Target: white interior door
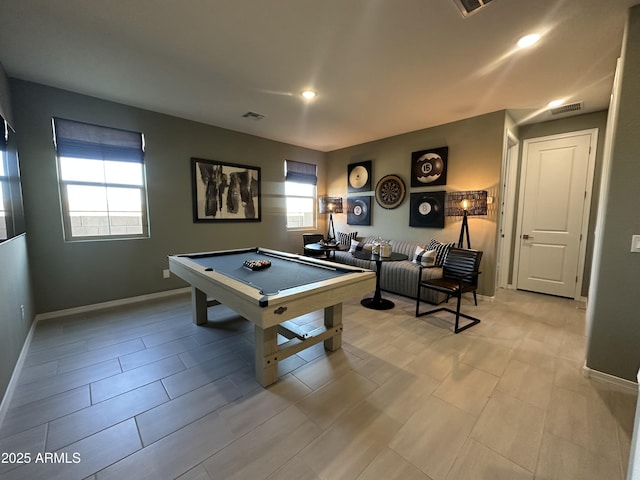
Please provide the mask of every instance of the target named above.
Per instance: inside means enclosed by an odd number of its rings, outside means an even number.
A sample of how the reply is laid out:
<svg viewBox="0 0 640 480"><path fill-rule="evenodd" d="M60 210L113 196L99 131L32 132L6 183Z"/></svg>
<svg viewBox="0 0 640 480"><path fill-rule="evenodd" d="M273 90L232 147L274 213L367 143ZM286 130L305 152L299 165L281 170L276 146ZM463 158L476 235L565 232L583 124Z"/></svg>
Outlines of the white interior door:
<svg viewBox="0 0 640 480"><path fill-rule="evenodd" d="M584 263L584 246L582 240L586 235L596 143L597 130L528 140L524 142L520 198L520 207L518 237L517 288L566 297L576 298L580 296L579 286L581 282Z"/></svg>

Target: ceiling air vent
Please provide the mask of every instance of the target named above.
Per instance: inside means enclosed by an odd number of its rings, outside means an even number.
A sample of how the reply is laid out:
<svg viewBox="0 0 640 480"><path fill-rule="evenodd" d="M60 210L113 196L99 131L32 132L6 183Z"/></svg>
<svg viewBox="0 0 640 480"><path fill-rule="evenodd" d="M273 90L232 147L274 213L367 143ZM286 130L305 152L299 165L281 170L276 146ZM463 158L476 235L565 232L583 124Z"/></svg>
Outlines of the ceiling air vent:
<svg viewBox="0 0 640 480"><path fill-rule="evenodd" d="M575 103L563 105L555 108L550 109L550 114L555 115L582 110L583 106L582 102L575 102Z"/></svg>
<svg viewBox="0 0 640 480"><path fill-rule="evenodd" d="M256 121L261 120L265 117L265 115L257 113L257 112L250 111L241 116L245 117L243 118L248 118Z"/></svg>
<svg viewBox="0 0 640 480"><path fill-rule="evenodd" d="M467 17L473 13L475 13L493 0L453 0L455 4L460 11L463 17Z"/></svg>

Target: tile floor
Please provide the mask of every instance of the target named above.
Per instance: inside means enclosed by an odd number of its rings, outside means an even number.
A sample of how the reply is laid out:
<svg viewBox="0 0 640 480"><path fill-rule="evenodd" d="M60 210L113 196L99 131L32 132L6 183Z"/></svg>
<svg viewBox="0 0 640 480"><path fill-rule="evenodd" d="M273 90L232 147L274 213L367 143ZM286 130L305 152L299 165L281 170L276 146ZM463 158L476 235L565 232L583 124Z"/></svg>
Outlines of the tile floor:
<svg viewBox="0 0 640 480"><path fill-rule="evenodd" d="M362 308L357 299L345 304L343 349L326 354L320 344L280 363L281 380L265 390L253 378L253 327L223 306L210 308L210 325L198 328L191 323L189 296L176 296L152 302L38 323L10 408L0 428L0 479L271 479L349 479L456 480L491 479L623 480L626 468L636 401L636 392L585 378L581 373L584 356L584 311L582 303L532 293L500 290L493 301L482 298L476 308L468 298L463 308L483 319L481 324L455 336L445 314L415 319L413 301L387 294L397 305L392 311L376 312ZM320 311L295 320L308 329L321 323ZM32 462L18 465L14 454L29 455Z"/></svg>

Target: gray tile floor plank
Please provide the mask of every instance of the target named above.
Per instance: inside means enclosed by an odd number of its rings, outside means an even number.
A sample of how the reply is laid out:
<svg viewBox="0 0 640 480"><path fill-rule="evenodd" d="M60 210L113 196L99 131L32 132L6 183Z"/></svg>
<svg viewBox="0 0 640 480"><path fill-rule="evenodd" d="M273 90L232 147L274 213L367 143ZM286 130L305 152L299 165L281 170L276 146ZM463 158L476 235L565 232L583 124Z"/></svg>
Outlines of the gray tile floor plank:
<svg viewBox="0 0 640 480"><path fill-rule="evenodd" d="M142 386L171 375L179 371L184 370L185 367L177 356L173 356L147 365L112 376L95 382L91 384L91 393L92 403L95 404L115 396Z"/></svg>
<svg viewBox="0 0 640 480"><path fill-rule="evenodd" d="M187 393L181 396L138 415L136 419L143 443L146 446L208 414L232 402L241 396L247 393L248 387L246 383L238 385L233 383L229 378L222 378ZM249 389L255 389L255 385L249 385Z"/></svg>
<svg viewBox="0 0 640 480"><path fill-rule="evenodd" d="M249 363L233 354L216 358L208 362L202 364L198 364L192 367L165 378L162 381L169 395L172 399L223 377L229 375L238 370L253 370L253 367Z"/></svg>
<svg viewBox="0 0 640 480"><path fill-rule="evenodd" d="M112 359L116 359L121 356L144 350L145 346L139 338L119 343L109 346L91 350L78 354L65 357L58 361L58 373L63 373L99 363L105 361Z"/></svg>
<svg viewBox="0 0 640 480"><path fill-rule="evenodd" d="M134 353L127 354L120 356L120 361L123 371L127 371L145 365L152 363L157 361L192 349L197 347L196 342L190 337L179 338L179 339L158 345L153 347L149 347Z"/></svg>
<svg viewBox="0 0 640 480"><path fill-rule="evenodd" d="M16 480L20 479L29 480L37 479L58 480L81 480L91 475L98 469L106 467L128 456L141 448L134 419L129 419L68 446L56 453L64 460L60 462L44 463L33 463L11 471L1 480Z"/></svg>
<svg viewBox="0 0 640 480"><path fill-rule="evenodd" d="M44 398L38 401L21 406L14 407L11 405L5 417L0 430L0 438L11 435L50 421L56 418L63 416L90 405L91 404L89 386L85 385L59 394Z"/></svg>
<svg viewBox="0 0 640 480"><path fill-rule="evenodd" d="M42 424L33 428L2 439L0 439L0 453L5 454L12 454L29 453L32 457L36 454L45 450L45 442L47 430L46 424ZM3 459L0 463L0 475L20 466L9 459Z"/></svg>
<svg viewBox="0 0 640 480"><path fill-rule="evenodd" d="M56 374L58 370L58 360L54 360L52 361L35 365L30 367L26 367L22 369L18 382L19 385L29 383L47 378Z"/></svg>
<svg viewBox="0 0 640 480"><path fill-rule="evenodd" d="M117 359L113 359L104 362L46 378L38 381L18 386L12 400L12 406L19 406L46 398L75 388L96 381L121 373L120 365Z"/></svg>
<svg viewBox="0 0 640 480"><path fill-rule="evenodd" d="M73 355L87 351L88 348L86 340L82 340L71 343L44 349L38 351L30 352L27 356L24 363L26 367L37 365L59 359L69 355Z"/></svg>
<svg viewBox="0 0 640 480"><path fill-rule="evenodd" d="M55 451L70 444L146 411L169 400L168 396L161 383L158 381L138 388L54 420L50 422L48 431L46 447L50 451Z"/></svg>
<svg viewBox="0 0 640 480"><path fill-rule="evenodd" d="M237 335L229 338L217 339L216 341L199 346L189 351L183 352L178 355L187 368L210 361L215 358L223 357L228 355L237 353L238 349L243 348L246 343L245 339Z"/></svg>

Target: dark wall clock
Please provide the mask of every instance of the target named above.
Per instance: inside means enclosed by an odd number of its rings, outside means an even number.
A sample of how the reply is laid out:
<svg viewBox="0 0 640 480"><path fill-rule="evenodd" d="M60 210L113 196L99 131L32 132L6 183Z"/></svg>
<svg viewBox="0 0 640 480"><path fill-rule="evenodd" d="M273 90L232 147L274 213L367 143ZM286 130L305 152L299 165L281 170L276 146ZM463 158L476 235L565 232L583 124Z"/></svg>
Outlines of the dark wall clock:
<svg viewBox="0 0 640 480"><path fill-rule="evenodd" d="M404 182L398 175L387 175L378 181L375 191L375 197L378 204L385 209L396 209L403 201L406 194L406 190Z"/></svg>

